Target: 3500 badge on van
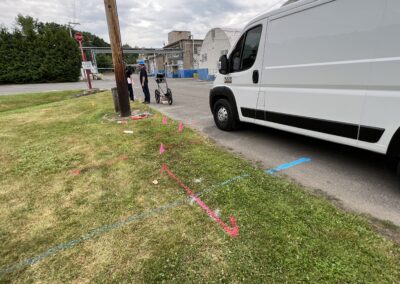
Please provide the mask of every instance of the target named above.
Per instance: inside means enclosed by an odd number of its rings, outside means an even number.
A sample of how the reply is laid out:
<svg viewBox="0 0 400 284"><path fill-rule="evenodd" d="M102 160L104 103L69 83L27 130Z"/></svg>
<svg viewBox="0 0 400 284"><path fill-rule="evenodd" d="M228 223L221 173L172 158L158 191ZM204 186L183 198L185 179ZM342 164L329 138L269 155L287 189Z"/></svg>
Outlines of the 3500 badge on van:
<svg viewBox="0 0 400 284"><path fill-rule="evenodd" d="M224 83L232 83L232 77L224 77Z"/></svg>

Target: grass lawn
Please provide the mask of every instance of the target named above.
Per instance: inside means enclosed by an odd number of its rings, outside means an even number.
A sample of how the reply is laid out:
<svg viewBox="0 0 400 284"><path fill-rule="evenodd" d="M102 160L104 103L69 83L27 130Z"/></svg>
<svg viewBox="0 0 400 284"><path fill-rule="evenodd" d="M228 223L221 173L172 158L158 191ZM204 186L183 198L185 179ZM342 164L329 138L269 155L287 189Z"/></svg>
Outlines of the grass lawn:
<svg viewBox="0 0 400 284"><path fill-rule="evenodd" d="M4 96L0 96L0 113L3 112L20 109L20 110L24 110L24 108L29 107L41 105L64 100L72 97L73 96L82 92L82 90L68 90L66 91L60 91L40 93L24 94Z"/></svg>
<svg viewBox="0 0 400 284"><path fill-rule="evenodd" d="M250 164L220 148L193 130L186 128L183 133L177 133L178 123L170 120L166 126L161 123L162 117L157 113L149 119L118 124L113 119L111 94L107 92L85 97L71 98L71 93L0 97L0 282L27 283L102 282L149 283L166 281L174 283L193 282L258 283L262 282L363 283L398 283L400 279L400 246L375 233L364 218L338 210L326 201L311 195L295 184L280 177L267 175ZM229 224L229 216L235 216L239 228L239 236L231 237L194 202L189 200L183 188L166 173L159 171L164 164L186 185L211 209L217 211L222 221ZM132 108L150 111L145 105L136 104ZM166 153L159 155L160 142L165 146ZM134 134L125 134L123 130L132 130Z"/></svg>

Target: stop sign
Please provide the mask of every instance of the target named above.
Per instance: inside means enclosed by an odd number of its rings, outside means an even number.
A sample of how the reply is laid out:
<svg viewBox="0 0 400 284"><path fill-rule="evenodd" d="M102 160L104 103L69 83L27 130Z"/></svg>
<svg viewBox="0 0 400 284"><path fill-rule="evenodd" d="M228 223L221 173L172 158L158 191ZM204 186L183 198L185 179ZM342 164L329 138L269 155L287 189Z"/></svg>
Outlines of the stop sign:
<svg viewBox="0 0 400 284"><path fill-rule="evenodd" d="M82 33L78 32L76 33L75 33L74 37L76 41L81 42L83 41L83 37Z"/></svg>

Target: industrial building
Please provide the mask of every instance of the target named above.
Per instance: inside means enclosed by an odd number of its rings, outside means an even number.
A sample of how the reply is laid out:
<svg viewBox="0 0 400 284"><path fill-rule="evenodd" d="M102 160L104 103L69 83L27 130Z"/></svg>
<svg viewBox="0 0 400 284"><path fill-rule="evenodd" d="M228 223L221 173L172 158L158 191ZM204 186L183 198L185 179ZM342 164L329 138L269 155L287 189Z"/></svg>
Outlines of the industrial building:
<svg viewBox="0 0 400 284"><path fill-rule="evenodd" d="M175 53L146 55L146 63L148 67L149 74L164 73L169 77L174 78L186 78L197 77L202 80L212 80L218 72L218 62L221 55L227 54L230 49L239 37L241 30L237 29L219 28L212 28L206 35L205 40L194 39L190 31L171 31L168 35L168 42L163 49L176 50L178 51Z"/></svg>
<svg viewBox="0 0 400 284"><path fill-rule="evenodd" d="M168 77L179 78L184 78L193 77L195 72L199 67L200 52L203 41L204 40L194 39L190 31L171 31L168 35L168 43L163 47L166 49L176 49L178 53L174 54L157 55L147 56L149 72L153 74L158 73L166 73Z"/></svg>

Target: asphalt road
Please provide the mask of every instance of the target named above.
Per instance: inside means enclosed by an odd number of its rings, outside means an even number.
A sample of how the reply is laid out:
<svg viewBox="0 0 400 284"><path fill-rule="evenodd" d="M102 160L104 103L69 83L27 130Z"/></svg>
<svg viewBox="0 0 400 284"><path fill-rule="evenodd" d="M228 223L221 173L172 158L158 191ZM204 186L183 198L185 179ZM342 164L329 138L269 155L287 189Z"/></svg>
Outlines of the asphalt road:
<svg viewBox="0 0 400 284"><path fill-rule="evenodd" d="M46 92L67 90L87 89L87 82L72 82L70 83L51 83L29 84L24 84L4 85L0 85L0 95L19 94L39 92ZM111 76L106 76L104 80L96 80L92 82L92 87L102 89L109 89L115 85L115 79Z"/></svg>
<svg viewBox="0 0 400 284"><path fill-rule="evenodd" d="M154 79L150 77L151 106L165 114L185 123L209 136L218 143L251 160L260 162L265 169L271 169L304 157L311 158L310 162L301 164L275 174L285 175L306 187L322 191L345 208L370 215L382 220L389 220L400 227L400 183L397 179L392 169L388 168L384 156L370 152L346 146L340 145L264 127L246 124L240 130L233 132L223 132L216 128L208 105L208 94L212 83L196 81L192 79L176 79L168 81L173 93L174 102L172 106L155 104L154 97L155 84ZM15 85L0 86L0 95L33 92L86 88L84 83L43 84ZM93 86L99 88L110 88L116 85L112 76L102 81L94 81ZM137 84L134 89L137 96L142 98L142 93Z"/></svg>

